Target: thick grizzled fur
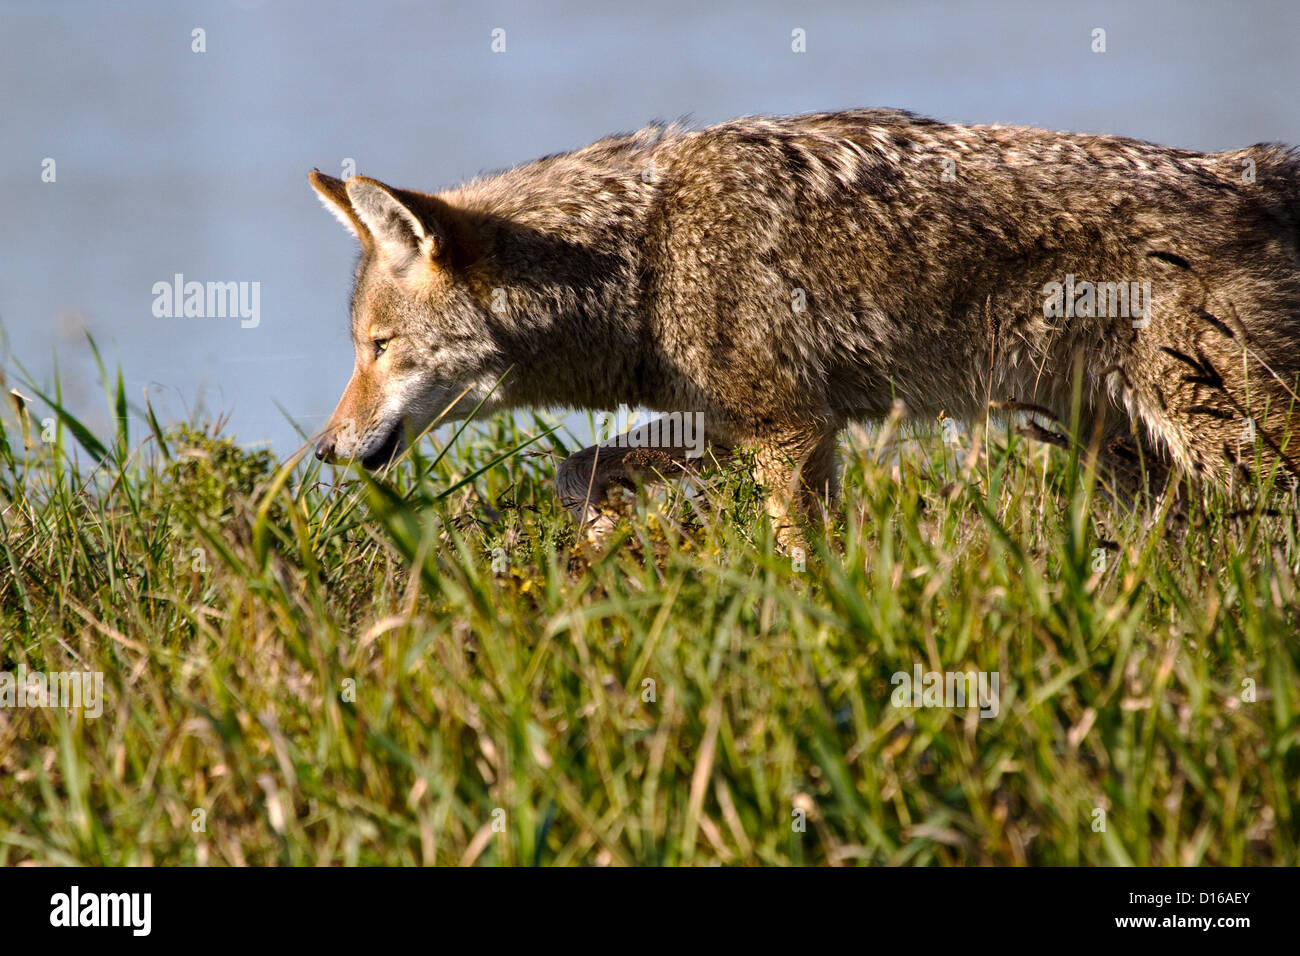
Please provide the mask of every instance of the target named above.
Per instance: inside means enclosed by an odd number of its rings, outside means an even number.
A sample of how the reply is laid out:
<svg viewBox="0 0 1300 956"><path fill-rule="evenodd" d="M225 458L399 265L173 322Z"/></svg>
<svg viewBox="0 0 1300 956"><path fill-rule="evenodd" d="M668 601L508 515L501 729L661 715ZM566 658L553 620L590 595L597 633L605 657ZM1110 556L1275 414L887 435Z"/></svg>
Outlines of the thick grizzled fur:
<svg viewBox="0 0 1300 956"><path fill-rule="evenodd" d="M1035 405L1068 419L1076 367L1082 378L1083 437L1118 450L1130 434L1145 456L1222 479L1257 455L1300 472L1288 428L1300 365L1300 156L1273 144L1207 155L1111 136L1076 135L1016 127L946 125L896 110L858 110L783 118L745 118L698 131L656 126L537 161L429 197L360 178L344 183L314 173L312 184L363 245L352 315L357 369L318 453L380 462L466 390L457 411L475 404L505 374L489 407L550 406L608 409L624 404L703 413L714 451L750 446L781 526L792 503L805 515L836 494L836 435L849 420L880 418L899 399L913 416L983 419L991 403ZM557 489L579 516L589 520L607 488L641 469L683 462L682 449L635 450L601 447L581 452L562 465ZM1145 318L1049 314L1047 288L1068 282L1150 284Z"/></svg>

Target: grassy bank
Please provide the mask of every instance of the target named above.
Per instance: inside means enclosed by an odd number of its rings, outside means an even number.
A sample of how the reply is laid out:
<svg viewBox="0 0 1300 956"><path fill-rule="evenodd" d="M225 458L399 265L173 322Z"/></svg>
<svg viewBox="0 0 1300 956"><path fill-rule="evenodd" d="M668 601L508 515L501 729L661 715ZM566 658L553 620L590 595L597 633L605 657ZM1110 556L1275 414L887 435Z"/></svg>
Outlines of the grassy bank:
<svg viewBox="0 0 1300 956"><path fill-rule="evenodd" d="M1267 516L1247 495L1199 492L1185 540L1175 541L1149 512L1094 522L1090 487L1062 451L1025 443L1007 431L905 439L895 470L888 445L857 432L848 443L844 523L798 566L774 548L753 484L734 472L713 477L692 496L677 489L635 495L620 539L599 554L583 548L549 492L549 474L566 441L495 419L457 437L454 455L422 454L377 479L246 451L211 429L146 426L141 435L92 436L67 416L41 436L47 406L36 397L7 409L0 475L0 670L102 672L103 716L53 707L0 707L0 863L303 864L862 864L1288 864L1300 863L1300 623L1295 586L1300 550L1295 518ZM972 706L898 706L893 675L970 671L998 677L996 716Z"/></svg>

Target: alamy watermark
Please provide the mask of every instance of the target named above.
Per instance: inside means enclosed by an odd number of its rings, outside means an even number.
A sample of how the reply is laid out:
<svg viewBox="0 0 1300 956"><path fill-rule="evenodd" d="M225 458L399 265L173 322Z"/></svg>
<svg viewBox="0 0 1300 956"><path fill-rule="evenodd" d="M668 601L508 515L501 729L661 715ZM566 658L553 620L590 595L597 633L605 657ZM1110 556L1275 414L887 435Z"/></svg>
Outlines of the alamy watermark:
<svg viewBox="0 0 1300 956"><path fill-rule="evenodd" d="M215 318L238 317L242 328L256 328L260 323L260 281L211 281L207 282L185 281L183 274L176 273L172 282L161 281L154 283L151 290L154 297L151 313L158 318Z"/></svg>
<svg viewBox="0 0 1300 956"><path fill-rule="evenodd" d="M918 663L911 674L896 671L891 677L891 684L896 685L891 697L892 705L899 708L910 707L965 707L978 704L980 718L997 717L999 710L999 672L924 672Z"/></svg>
<svg viewBox="0 0 1300 956"><path fill-rule="evenodd" d="M700 458L705 452L704 417L702 412L670 412L655 416L631 409L623 403L615 414L599 414L598 444L602 447L631 448L684 448L686 458Z"/></svg>
<svg viewBox="0 0 1300 956"><path fill-rule="evenodd" d="M0 708L13 708L61 707L67 709L84 709L86 718L102 717L104 700L103 688L104 676L102 672L28 672L25 665L19 665L16 672L0 671Z"/></svg>
<svg viewBox="0 0 1300 956"><path fill-rule="evenodd" d="M1043 314L1045 318L1099 317L1132 319L1133 328L1144 328L1148 325L1151 299L1151 282L1106 282L1076 281L1074 274L1067 274L1064 283L1054 281L1046 283L1041 289L1044 297Z"/></svg>
<svg viewBox="0 0 1300 956"><path fill-rule="evenodd" d="M80 886L73 884L68 893L55 893L50 900L51 910L49 920L51 926L72 928L81 927L121 927L130 929L135 937L150 936L151 924L152 894L147 892L98 893L81 891Z"/></svg>

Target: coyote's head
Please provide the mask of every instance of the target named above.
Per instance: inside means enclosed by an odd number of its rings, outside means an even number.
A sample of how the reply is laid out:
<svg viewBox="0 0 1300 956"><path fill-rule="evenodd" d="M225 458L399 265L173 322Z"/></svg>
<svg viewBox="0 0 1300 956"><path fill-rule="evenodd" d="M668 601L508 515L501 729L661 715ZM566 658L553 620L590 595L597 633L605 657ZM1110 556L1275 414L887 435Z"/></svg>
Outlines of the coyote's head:
<svg viewBox="0 0 1300 956"><path fill-rule="evenodd" d="M480 258L479 237L468 215L434 196L392 188L372 179L358 176L343 182L313 170L308 179L328 209L357 236L362 248L351 305L351 334L355 352L354 372L315 450L318 458L331 461L357 459L368 469L381 466L446 411L448 418L466 417L490 393L501 374L488 320L491 294L478 289L472 266Z"/></svg>

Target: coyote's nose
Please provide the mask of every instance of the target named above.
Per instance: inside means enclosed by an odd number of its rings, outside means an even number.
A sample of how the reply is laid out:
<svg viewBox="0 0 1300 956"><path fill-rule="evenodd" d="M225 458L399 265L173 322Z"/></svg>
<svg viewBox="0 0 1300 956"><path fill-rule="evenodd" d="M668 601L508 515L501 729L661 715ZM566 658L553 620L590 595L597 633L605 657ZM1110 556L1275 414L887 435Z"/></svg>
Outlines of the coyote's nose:
<svg viewBox="0 0 1300 956"><path fill-rule="evenodd" d="M332 461L334 456L335 448L335 442L333 436L327 436L320 439L316 446L315 453L316 458L322 461Z"/></svg>

